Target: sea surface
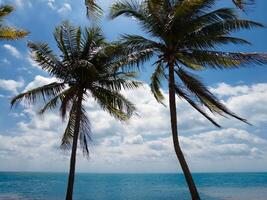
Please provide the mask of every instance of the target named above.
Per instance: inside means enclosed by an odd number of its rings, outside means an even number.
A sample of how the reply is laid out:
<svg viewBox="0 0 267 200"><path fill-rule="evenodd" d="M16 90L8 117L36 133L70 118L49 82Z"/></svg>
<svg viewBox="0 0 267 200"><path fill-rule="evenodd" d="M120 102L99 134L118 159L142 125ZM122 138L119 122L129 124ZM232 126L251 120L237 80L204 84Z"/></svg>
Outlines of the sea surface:
<svg viewBox="0 0 267 200"><path fill-rule="evenodd" d="M190 200L189 192L182 174L89 174L77 173L75 183L74 200ZM200 193L202 200L267 200L267 173L200 173L193 175ZM64 200L66 188L67 174L63 173L30 173L0 172L0 200Z"/></svg>

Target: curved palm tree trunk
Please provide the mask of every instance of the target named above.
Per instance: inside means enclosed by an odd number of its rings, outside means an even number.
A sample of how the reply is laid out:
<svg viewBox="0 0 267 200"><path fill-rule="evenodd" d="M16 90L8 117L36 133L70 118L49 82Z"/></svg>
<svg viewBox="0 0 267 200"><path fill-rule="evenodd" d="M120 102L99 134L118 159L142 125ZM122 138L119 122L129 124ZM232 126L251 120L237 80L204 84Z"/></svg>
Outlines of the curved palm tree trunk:
<svg viewBox="0 0 267 200"><path fill-rule="evenodd" d="M76 123L74 128L74 132L72 148L70 163L69 175L68 180L68 185L67 189L66 200L72 200L73 192L74 181L75 173L76 155L78 139L80 126L81 112L82 98L82 94L81 92L78 98L77 107L78 110L77 111Z"/></svg>
<svg viewBox="0 0 267 200"><path fill-rule="evenodd" d="M199 195L197 189L190 171L185 159L183 153L179 144L177 126L176 104L175 93L175 86L174 69L174 65L170 63L169 68L169 104L171 121L172 135L175 152L177 157L179 161L185 177L187 183L191 194L192 200L200 200L200 196Z"/></svg>

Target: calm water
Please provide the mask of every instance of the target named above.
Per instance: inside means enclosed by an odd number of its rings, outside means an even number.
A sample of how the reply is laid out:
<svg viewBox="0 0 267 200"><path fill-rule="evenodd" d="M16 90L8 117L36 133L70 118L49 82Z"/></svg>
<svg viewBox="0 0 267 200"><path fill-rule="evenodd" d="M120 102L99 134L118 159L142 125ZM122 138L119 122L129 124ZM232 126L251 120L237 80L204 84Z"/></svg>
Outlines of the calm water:
<svg viewBox="0 0 267 200"><path fill-rule="evenodd" d="M75 200L189 200L190 198L183 176L176 174L77 174L75 185ZM267 200L267 173L216 173L212 174L193 174L203 200ZM0 200L59 200L64 199L66 185L67 175L62 173L14 173L0 172Z"/></svg>

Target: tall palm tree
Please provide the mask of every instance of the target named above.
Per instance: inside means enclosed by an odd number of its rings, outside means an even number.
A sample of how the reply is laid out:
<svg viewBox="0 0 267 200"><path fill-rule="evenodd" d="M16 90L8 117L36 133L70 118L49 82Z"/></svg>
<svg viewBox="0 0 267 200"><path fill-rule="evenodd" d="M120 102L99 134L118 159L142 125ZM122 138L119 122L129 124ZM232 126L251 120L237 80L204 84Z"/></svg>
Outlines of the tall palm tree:
<svg viewBox="0 0 267 200"><path fill-rule="evenodd" d="M64 22L61 26L57 27L54 34L57 45L61 52L59 57L55 55L48 45L44 43L34 43L30 42L28 45L33 54L33 59L46 71L52 76L57 78L58 81L27 91L18 95L12 99L11 104L12 106L23 100L33 104L41 97L46 103L44 107L40 110L40 114L46 113L45 111L59 107L62 118L65 119L69 110L68 123L62 138L61 147L65 149L72 146L71 153L70 166L67 191L66 200L72 200L75 171L76 155L78 140L85 155L89 155L88 144L91 132L89 119L87 117L83 102L89 97L94 99L102 109L106 111L117 119L123 121L128 120L135 111L135 106L120 93L121 89L131 89L139 87L141 83L130 79L135 78L135 73L128 72L126 73L119 70L124 64L131 63L123 56L121 47L116 44L111 44L107 42L99 28L86 28L84 32L79 28L71 26L68 22Z"/></svg>
<svg viewBox="0 0 267 200"><path fill-rule="evenodd" d="M2 39L9 40L14 40L19 39L24 37L29 34L28 33L27 31L23 30L16 29L8 26L4 26L2 23L4 17L8 15L12 12L13 12L14 8L12 6L8 5L3 5L5 6L0 6L0 40L4 40Z"/></svg>
<svg viewBox="0 0 267 200"><path fill-rule="evenodd" d="M266 55L255 53L225 52L218 50L219 44L251 44L243 39L231 36L230 33L243 29L247 29L263 26L259 23L247 20L239 19L238 15L232 9L222 8L216 10L210 11L216 0L153 0L133 1L121 1L113 4L110 15L112 19L122 15L131 17L136 19L149 38L138 35L124 35L122 38L125 49L132 53L134 52L146 55L146 60L153 57L158 59L154 64L155 70L151 77L151 90L158 102L163 103L164 97L160 90L162 81L167 80L169 92L169 104L172 135L175 152L185 176L193 200L199 200L200 198L196 187L180 146L178 138L176 104L175 94L186 101L212 123L219 128L220 126L206 111L224 116L230 116L247 123L246 120L238 116L221 103L194 74L193 72L209 69L230 69L235 68L253 63L262 64L267 62Z"/></svg>

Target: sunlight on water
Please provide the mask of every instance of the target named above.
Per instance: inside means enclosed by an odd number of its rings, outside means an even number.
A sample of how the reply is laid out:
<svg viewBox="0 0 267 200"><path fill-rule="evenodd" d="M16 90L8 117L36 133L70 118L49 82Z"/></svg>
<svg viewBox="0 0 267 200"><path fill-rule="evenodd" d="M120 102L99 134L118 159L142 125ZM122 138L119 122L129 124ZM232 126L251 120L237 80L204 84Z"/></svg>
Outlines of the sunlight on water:
<svg viewBox="0 0 267 200"><path fill-rule="evenodd" d="M267 198L267 187L257 188L258 187L240 188L229 188L209 187L211 188L206 188L202 189L202 193L203 193L213 199L226 200L266 200Z"/></svg>

